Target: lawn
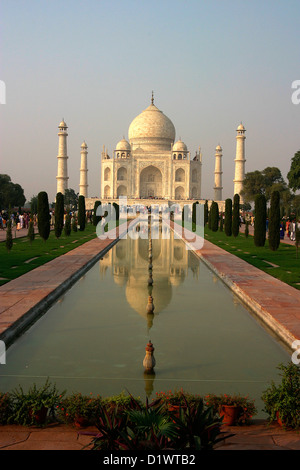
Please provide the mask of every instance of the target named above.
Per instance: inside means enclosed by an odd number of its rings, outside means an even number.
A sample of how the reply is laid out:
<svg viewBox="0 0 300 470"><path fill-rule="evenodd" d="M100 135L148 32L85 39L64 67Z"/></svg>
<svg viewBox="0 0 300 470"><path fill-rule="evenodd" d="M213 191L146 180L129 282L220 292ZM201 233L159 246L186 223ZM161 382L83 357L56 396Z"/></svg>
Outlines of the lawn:
<svg viewBox="0 0 300 470"><path fill-rule="evenodd" d="M5 241L0 243L0 286L10 281L41 265L42 265L96 237L96 227L91 224L87 224L85 230L76 232L72 231L70 236L65 236L63 232L59 239L56 238L53 229L50 233L49 239L45 241L37 234L32 244L26 237L13 239L13 246L10 252L6 249Z"/></svg>
<svg viewBox="0 0 300 470"><path fill-rule="evenodd" d="M278 279L292 286L297 289L300 289L300 250L297 258L295 246L281 243L277 251L272 251L269 247L267 239L264 247L255 247L253 236L245 237L244 233L240 233L236 238L232 236L228 237L225 233L220 231L214 232L205 226L205 239L225 250L231 253Z"/></svg>

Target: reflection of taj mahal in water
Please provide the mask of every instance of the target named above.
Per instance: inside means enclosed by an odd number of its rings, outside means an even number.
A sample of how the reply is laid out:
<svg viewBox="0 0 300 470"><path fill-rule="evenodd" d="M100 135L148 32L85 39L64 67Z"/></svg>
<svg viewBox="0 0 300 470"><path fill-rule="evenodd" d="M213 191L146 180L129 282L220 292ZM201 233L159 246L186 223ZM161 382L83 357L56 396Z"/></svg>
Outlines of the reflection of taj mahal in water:
<svg viewBox="0 0 300 470"><path fill-rule="evenodd" d="M199 262L191 251L186 249L185 245L182 240L174 238L171 231L170 237L163 238L162 231L165 229L160 226L160 239L152 239L153 281L153 286L151 286L151 294L153 298L154 308L154 315L150 316L147 312L146 307L149 294L149 288L147 281L149 276L148 271L148 254L149 240L141 238L135 240L130 238L126 241L120 240L103 258L100 262L100 269L103 276L109 269L113 277L116 284L125 287L125 293L128 304L140 315L145 318L148 323L148 327L150 327L155 316L161 314L171 301L173 288L180 285L184 281L187 276L188 269L192 269L193 275L198 276Z"/></svg>

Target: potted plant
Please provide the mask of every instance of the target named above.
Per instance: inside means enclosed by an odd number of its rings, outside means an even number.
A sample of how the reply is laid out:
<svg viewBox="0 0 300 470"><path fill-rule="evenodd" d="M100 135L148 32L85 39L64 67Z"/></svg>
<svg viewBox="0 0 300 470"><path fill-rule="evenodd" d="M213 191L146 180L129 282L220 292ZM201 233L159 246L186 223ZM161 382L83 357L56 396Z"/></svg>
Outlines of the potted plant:
<svg viewBox="0 0 300 470"><path fill-rule="evenodd" d="M248 396L221 394L209 394L205 396L206 406L212 406L215 411L223 418L223 424L230 425L243 424L248 423L252 416L256 414L257 410L254 403L254 400L249 399Z"/></svg>
<svg viewBox="0 0 300 470"><path fill-rule="evenodd" d="M7 424L13 412L12 400L10 395L7 393L1 393L0 391L0 425Z"/></svg>
<svg viewBox="0 0 300 470"><path fill-rule="evenodd" d="M169 390L168 392L156 392L156 399L160 399L161 403L165 404L168 410L172 412L176 412L178 414L180 408L186 408L188 404L197 403L203 399L199 396L186 392L182 389L173 391Z"/></svg>
<svg viewBox="0 0 300 470"><path fill-rule="evenodd" d="M62 398L57 406L58 416L63 421L69 424L73 424L77 427L85 427L94 424L97 418L100 409L102 405L102 401L99 396L95 397L92 396L92 392L89 396L79 393L74 393L70 395Z"/></svg>
<svg viewBox="0 0 300 470"><path fill-rule="evenodd" d="M291 362L289 365L280 364L277 368L283 372L280 374L282 377L281 382L277 386L273 380L268 388L268 389L263 392L262 399L264 403L264 410L269 416L270 421L276 421L281 425L295 429L300 429L300 367Z"/></svg>
<svg viewBox="0 0 300 470"><path fill-rule="evenodd" d="M32 385L26 393L21 386L11 392L13 407L13 413L12 418L13 422L23 425L41 425L45 424L49 409L54 416L56 406L65 392L59 394L56 388L56 385L51 385L48 378L44 385L38 388L36 384Z"/></svg>

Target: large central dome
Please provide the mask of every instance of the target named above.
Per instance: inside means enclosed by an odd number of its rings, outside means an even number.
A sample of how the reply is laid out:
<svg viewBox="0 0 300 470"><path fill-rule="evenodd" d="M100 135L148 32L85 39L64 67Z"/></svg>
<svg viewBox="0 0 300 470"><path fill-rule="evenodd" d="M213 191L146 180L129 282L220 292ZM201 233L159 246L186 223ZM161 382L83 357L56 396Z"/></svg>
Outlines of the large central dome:
<svg viewBox="0 0 300 470"><path fill-rule="evenodd" d="M133 149L140 148L144 150L170 150L175 140L175 127L169 118L153 104L153 98L151 105L139 114L130 124L128 134L129 142Z"/></svg>

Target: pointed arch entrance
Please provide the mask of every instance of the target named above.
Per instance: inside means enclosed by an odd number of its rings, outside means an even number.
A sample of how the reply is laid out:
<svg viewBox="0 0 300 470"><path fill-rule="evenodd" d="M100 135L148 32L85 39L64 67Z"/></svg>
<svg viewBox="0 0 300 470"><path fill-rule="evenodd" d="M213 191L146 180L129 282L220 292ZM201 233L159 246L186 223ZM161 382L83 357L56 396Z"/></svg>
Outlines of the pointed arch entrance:
<svg viewBox="0 0 300 470"><path fill-rule="evenodd" d="M142 170L140 174L140 197L143 198L156 198L154 197L161 198L162 196L162 174L160 170L156 167L151 165Z"/></svg>

